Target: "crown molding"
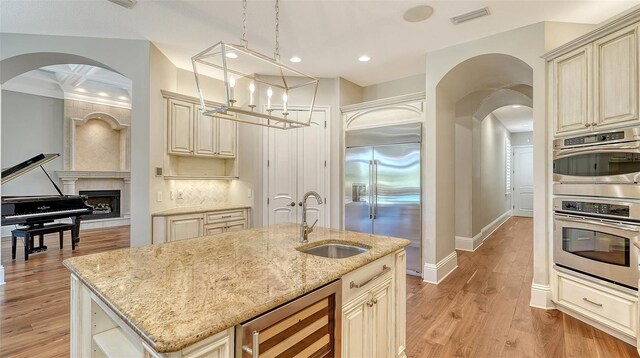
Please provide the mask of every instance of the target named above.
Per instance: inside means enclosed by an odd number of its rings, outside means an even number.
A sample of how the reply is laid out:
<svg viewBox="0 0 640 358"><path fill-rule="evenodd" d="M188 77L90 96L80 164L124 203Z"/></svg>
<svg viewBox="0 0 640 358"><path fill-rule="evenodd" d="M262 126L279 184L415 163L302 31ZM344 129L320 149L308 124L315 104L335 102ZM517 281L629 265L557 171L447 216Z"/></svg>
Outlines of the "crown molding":
<svg viewBox="0 0 640 358"><path fill-rule="evenodd" d="M340 111L343 113L378 107L383 107L398 104L406 103L408 102L425 100L426 96L425 92L418 92L409 94L386 98L342 106Z"/></svg>

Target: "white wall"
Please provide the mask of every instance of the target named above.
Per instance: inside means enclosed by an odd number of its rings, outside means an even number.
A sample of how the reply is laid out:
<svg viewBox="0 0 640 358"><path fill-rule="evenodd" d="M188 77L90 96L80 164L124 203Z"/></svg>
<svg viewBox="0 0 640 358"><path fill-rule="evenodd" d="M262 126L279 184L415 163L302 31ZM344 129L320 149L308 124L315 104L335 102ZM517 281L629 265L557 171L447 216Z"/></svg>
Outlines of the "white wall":
<svg viewBox="0 0 640 358"><path fill-rule="evenodd" d="M533 145L533 132L531 131L529 132L524 132L512 133L511 135L512 141L512 145L514 146L527 145Z"/></svg>
<svg viewBox="0 0 640 358"><path fill-rule="evenodd" d="M63 112L64 100L3 90L3 98L5 102L2 108L2 134L1 163L5 168L19 163L41 153L57 153L62 156L43 166L60 187L56 172L63 169ZM30 172L8 183L2 185L3 189L3 195L58 195L56 190L43 172L39 169Z"/></svg>

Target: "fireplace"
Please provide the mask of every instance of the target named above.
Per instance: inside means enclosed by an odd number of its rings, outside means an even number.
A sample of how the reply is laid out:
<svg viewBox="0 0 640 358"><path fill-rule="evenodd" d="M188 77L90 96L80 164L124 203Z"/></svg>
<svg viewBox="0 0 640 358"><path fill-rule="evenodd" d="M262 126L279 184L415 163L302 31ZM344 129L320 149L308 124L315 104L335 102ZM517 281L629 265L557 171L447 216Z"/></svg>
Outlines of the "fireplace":
<svg viewBox="0 0 640 358"><path fill-rule="evenodd" d="M93 207L93 214L89 215L83 217L83 220L94 220L110 218L120 218L120 206L121 195L120 190L81 190L78 194L87 196L87 204Z"/></svg>

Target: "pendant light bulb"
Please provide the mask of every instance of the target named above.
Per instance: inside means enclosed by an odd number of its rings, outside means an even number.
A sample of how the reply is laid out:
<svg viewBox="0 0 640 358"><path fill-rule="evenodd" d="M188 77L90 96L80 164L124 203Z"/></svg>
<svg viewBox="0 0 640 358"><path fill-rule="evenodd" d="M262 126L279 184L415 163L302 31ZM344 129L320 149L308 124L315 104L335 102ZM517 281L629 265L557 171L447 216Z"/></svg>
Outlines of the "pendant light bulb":
<svg viewBox="0 0 640 358"><path fill-rule="evenodd" d="M254 82L251 82L249 86L250 93L253 94L255 91L255 86Z"/></svg>
<svg viewBox="0 0 640 358"><path fill-rule="evenodd" d="M230 77L229 82L229 86L232 88L236 87L235 86L235 79L234 77Z"/></svg>
<svg viewBox="0 0 640 358"><path fill-rule="evenodd" d="M271 100L273 93L273 91L271 87L269 87L267 91L267 110L271 110Z"/></svg>

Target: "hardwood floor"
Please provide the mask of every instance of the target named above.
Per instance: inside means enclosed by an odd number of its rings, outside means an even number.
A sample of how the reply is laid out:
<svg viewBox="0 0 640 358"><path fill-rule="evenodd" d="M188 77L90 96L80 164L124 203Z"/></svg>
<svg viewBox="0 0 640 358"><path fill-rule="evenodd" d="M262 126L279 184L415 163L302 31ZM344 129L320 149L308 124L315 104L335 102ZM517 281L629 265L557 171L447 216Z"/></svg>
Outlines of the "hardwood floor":
<svg viewBox="0 0 640 358"><path fill-rule="evenodd" d="M532 272L532 219L512 218L473 253L458 252L458 268L440 285L427 284L416 278L408 278L408 310L407 351L408 357L578 357L638 357L635 348L558 311L546 311L529 307ZM48 252L31 256L27 263L20 254L14 262L10 257L10 242L3 238L1 262L5 267L7 284L0 287L0 357L69 357L69 274L62 264L64 258L115 249L129 246L129 227L83 232L81 244L73 254L67 239L64 250L59 250L57 237L53 234L45 241L50 248Z"/></svg>
<svg viewBox="0 0 640 358"><path fill-rule="evenodd" d="M409 358L426 357L595 357L638 357L636 348L623 342L557 310L547 311L529 307L531 282L533 273L532 248L532 219L514 217L505 223L473 253L458 251L458 268L439 285L426 284L418 278L409 277L407 292L407 354Z"/></svg>
<svg viewBox="0 0 640 358"><path fill-rule="evenodd" d="M69 272L62 264L63 260L70 257L111 250L129 246L129 226L104 230L82 231L80 245L72 253L69 234L65 235L64 248L60 251L57 234L45 235L45 244L49 247L48 252L30 255L29 260L24 262L22 244L18 243L17 260L11 260L11 247L10 238L3 238L1 243L2 247L1 261L5 268L5 285L0 286L0 357L28 357L32 358L47 357L69 357L70 285Z"/></svg>

